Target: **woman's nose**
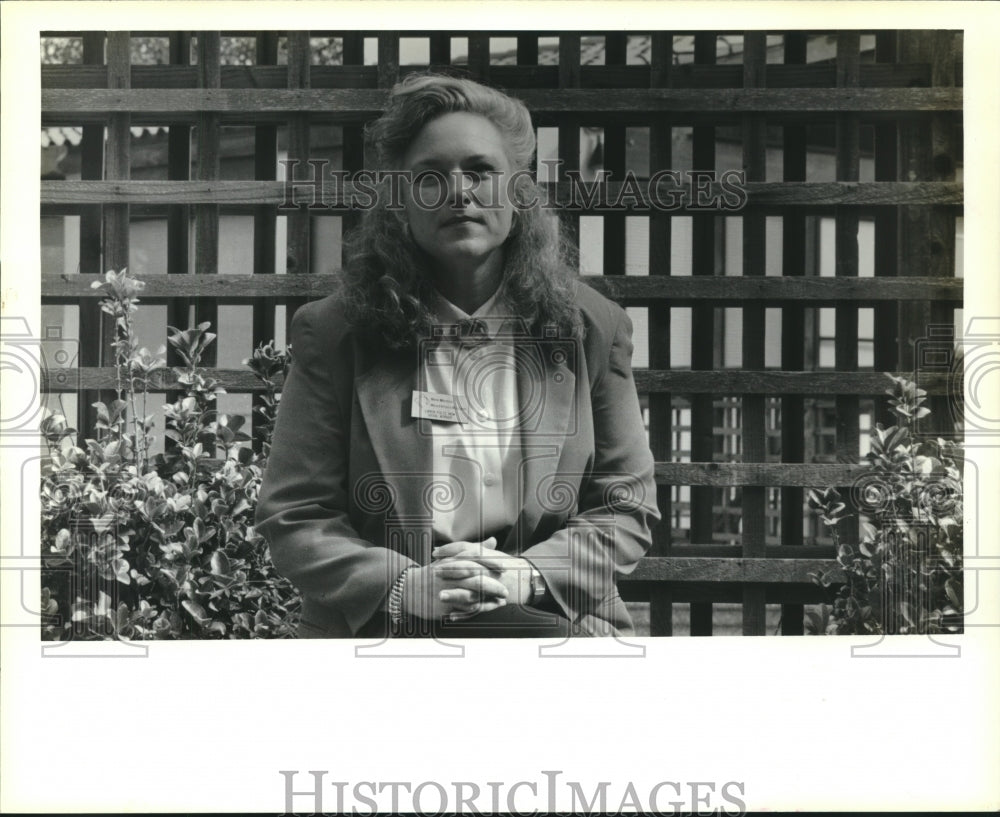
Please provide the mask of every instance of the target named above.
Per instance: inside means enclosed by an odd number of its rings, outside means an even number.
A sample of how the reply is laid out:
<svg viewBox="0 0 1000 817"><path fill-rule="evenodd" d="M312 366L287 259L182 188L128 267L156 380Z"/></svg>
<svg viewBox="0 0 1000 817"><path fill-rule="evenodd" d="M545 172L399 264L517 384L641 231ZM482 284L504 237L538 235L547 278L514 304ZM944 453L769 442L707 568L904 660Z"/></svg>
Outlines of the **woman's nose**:
<svg viewBox="0 0 1000 817"><path fill-rule="evenodd" d="M469 178L465 174L460 171L453 171L449 173L448 186L448 199L452 207L466 207L471 201L470 191L471 183Z"/></svg>

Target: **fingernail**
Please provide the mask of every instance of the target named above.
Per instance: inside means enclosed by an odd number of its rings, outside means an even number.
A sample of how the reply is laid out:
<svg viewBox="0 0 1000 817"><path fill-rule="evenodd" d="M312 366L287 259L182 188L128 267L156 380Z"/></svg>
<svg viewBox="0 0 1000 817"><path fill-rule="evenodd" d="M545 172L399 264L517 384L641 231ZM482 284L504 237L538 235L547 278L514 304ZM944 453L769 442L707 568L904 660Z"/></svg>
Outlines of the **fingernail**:
<svg viewBox="0 0 1000 817"><path fill-rule="evenodd" d="M504 606L507 604L506 597L502 598L498 601L498 606Z"/></svg>

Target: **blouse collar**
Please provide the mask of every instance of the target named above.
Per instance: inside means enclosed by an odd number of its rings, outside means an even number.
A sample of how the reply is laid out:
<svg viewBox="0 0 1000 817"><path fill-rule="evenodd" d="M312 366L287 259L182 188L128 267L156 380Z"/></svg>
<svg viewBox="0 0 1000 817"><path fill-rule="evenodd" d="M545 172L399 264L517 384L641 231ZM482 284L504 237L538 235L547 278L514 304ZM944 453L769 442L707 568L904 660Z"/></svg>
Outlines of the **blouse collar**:
<svg viewBox="0 0 1000 817"><path fill-rule="evenodd" d="M491 297L472 313L467 313L435 290L432 312L437 323L443 327L457 326L456 335L464 337L470 335L492 340L508 325L510 316L502 313L501 287L498 287ZM445 331L441 334L448 336L453 333Z"/></svg>

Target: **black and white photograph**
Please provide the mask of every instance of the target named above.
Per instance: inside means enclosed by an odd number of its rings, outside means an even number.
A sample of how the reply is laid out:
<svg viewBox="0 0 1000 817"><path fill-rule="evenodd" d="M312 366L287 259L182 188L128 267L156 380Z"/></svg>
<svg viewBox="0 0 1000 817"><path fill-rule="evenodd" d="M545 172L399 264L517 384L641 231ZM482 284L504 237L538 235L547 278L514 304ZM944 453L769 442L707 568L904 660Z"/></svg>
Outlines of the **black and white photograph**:
<svg viewBox="0 0 1000 817"><path fill-rule="evenodd" d="M3 554L4 811L171 811L742 814L757 810L994 810L999 807L998 606L995 497L1000 443L1000 278L995 9L970 3L147 2L3 4Z"/></svg>

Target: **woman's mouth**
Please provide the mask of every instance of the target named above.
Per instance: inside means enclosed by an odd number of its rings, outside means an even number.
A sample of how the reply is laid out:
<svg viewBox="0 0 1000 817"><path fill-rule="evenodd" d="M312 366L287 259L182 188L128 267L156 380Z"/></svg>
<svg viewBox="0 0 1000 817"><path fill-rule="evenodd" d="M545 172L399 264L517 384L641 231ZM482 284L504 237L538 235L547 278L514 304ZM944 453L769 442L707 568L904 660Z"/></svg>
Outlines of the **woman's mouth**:
<svg viewBox="0 0 1000 817"><path fill-rule="evenodd" d="M452 217L443 223L442 227L446 228L452 226L469 223L482 224L482 219L471 216L464 215Z"/></svg>

